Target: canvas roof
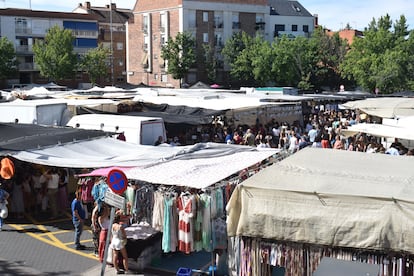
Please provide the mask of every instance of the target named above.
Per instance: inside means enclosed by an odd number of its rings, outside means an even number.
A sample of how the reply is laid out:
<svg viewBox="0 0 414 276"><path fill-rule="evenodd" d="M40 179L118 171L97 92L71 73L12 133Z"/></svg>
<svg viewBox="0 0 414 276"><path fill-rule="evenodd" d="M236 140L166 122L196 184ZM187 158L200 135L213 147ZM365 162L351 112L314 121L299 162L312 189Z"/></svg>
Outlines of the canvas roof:
<svg viewBox="0 0 414 276"><path fill-rule="evenodd" d="M228 216L228 234L278 240L321 245L414 253L414 178L414 158L407 156L396 156L327 149L306 148L267 168L249 178L235 189L227 206Z"/></svg>
<svg viewBox="0 0 414 276"><path fill-rule="evenodd" d="M14 158L27 162L51 166L75 168L100 168L89 175L105 175L110 167L116 166L124 172L129 179L139 180L157 184L183 186L201 189L209 186L262 161L278 153L278 150L260 150L251 147L213 143L204 143L188 146L173 147L166 144L159 146L146 146L133 144L107 137L108 138L93 139L82 141L77 141L43 148L21 151L10 154Z"/></svg>
<svg viewBox="0 0 414 276"><path fill-rule="evenodd" d="M360 133L360 132L369 134L374 136L381 137L396 138L410 140L414 140L414 128L393 126L389 125L380 124L376 124L360 123L362 124L357 124L350 126L346 129L342 129L340 132L346 136L351 136Z"/></svg>
<svg viewBox="0 0 414 276"><path fill-rule="evenodd" d="M362 111L367 114L383 118L393 118L403 116L414 116L414 98L398 97L381 97L377 98L370 98L362 100L353 101L345 102L342 106L349 109L358 109Z"/></svg>
<svg viewBox="0 0 414 276"><path fill-rule="evenodd" d="M19 151L23 151L58 145L69 142L90 139L100 137L104 137L109 134L103 131L93 130L77 129L73 128L63 127L43 126L35 124L30 124L0 123L0 154L7 154L8 152Z"/></svg>

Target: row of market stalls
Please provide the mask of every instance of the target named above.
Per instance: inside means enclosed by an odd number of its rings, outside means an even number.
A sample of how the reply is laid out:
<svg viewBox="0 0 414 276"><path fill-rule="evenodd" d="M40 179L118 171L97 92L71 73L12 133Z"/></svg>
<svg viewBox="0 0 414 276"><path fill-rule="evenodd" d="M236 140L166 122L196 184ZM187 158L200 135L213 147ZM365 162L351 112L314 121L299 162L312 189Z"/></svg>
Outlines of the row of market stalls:
<svg viewBox="0 0 414 276"><path fill-rule="evenodd" d="M189 191L194 196L207 191L223 192L222 188L229 183L236 185L241 178L247 176L252 172L271 164L278 157L279 151L274 149L262 150L245 146L236 146L224 144L208 143L202 143L191 146L172 147L167 145L156 146L142 146L125 142L109 137L104 132L56 127L47 127L36 125L12 124L0 124L0 130L7 130L8 135L2 138L0 143L1 155L15 160L15 164L23 162L29 164L76 169L87 169L91 172L78 177L106 177L114 167L124 172L128 178L130 185L124 196L137 212L135 215L147 223L151 223L155 206L151 200L156 191L165 193L162 187L169 187L165 191L186 195ZM156 232L166 232L161 228L155 227L151 236L142 235L140 239L146 242L138 242L133 237L129 245L129 257L144 258L148 265L148 255L142 249L144 243L147 248L161 244L159 240L152 240ZM145 205L141 196L150 200ZM199 249L191 249L187 254ZM211 252L214 248L205 248ZM16 169L16 174L23 173ZM135 243L138 248L131 248Z"/></svg>
<svg viewBox="0 0 414 276"><path fill-rule="evenodd" d="M273 275L283 270L283 275L313 275L324 257L375 264L378 269L378 275L412 275L414 271L414 236L412 232L414 221L413 183L412 158L407 156L396 156L307 148L279 161L283 157L278 150L261 150L244 146L204 143L181 147L157 146L140 146L113 139L100 132L86 132L80 129L48 128L35 125L29 126L18 124L0 124L1 136L0 146L1 154L28 163L71 168L88 168L91 172L86 176L103 176L115 167L123 171L130 180L138 181L154 193L149 187L177 187L179 191L209 192L222 190L230 181L233 188L226 205L228 243L226 247L231 275ZM251 112L251 118L256 120L260 112L267 113L261 107L271 102L279 102L275 98L252 96L244 102L237 100L237 94L209 94L185 96L169 91L150 91L135 96L134 101L156 106L174 106L176 114L180 114L179 104L192 108L202 108L206 110L224 110L234 112ZM302 112L293 108L279 111L296 116L302 116ZM277 107L295 107L302 99L296 99L293 105L284 103ZM190 104L199 99L205 104ZM225 101L228 109L219 105ZM72 134L58 133L64 130ZM256 107L252 108L252 102L256 102ZM275 110L268 114L274 116ZM168 194L173 190L166 188Z"/></svg>
<svg viewBox="0 0 414 276"><path fill-rule="evenodd" d="M236 188L227 206L228 216L227 224L228 234L231 238L232 247L229 251L232 275L250 275L269 275L269 266L274 268L283 267L285 274L279 275L321 275L314 273L323 257L374 264L378 267L376 275L412 275L414 271L414 236L412 230L414 226L414 172L411 168L414 164L414 159L408 156L399 156L310 148L306 148L259 172L245 181ZM351 274L352 266L348 265L345 271L332 270L341 275L369 275L367 274Z"/></svg>

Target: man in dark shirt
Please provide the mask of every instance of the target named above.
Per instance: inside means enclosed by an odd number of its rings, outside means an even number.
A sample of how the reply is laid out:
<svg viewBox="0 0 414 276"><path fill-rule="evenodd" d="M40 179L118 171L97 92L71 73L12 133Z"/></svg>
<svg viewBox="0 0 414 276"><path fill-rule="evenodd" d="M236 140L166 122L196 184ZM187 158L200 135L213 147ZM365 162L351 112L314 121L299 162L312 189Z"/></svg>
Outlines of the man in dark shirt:
<svg viewBox="0 0 414 276"><path fill-rule="evenodd" d="M74 238L75 246L76 250L84 250L85 246L80 243L80 237L82 233L83 229L84 222L85 216L85 211L81 202L81 190L77 190L75 193L75 197L71 204L72 216L72 221L75 228L75 234Z"/></svg>

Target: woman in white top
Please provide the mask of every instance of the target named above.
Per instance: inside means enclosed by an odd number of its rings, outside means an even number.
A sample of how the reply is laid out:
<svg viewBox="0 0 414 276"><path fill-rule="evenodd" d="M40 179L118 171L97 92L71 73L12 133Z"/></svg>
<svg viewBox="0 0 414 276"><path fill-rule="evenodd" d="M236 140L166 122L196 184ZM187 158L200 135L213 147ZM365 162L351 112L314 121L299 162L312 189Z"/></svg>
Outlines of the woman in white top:
<svg viewBox="0 0 414 276"><path fill-rule="evenodd" d="M123 274L124 272L119 269L118 258L118 253L121 252L123 259L123 266L126 274L128 271L128 257L127 252L125 247L127 239L125 230L120 223L120 216L121 215L117 214L114 219L114 222L112 226L112 237L110 247L113 251L113 264L116 270L117 270L117 274Z"/></svg>

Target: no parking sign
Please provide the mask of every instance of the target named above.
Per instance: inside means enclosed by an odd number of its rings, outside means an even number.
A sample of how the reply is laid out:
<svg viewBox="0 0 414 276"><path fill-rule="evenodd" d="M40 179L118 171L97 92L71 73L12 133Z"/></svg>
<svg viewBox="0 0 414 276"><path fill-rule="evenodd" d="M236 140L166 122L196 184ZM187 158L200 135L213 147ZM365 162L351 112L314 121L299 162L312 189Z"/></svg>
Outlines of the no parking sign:
<svg viewBox="0 0 414 276"><path fill-rule="evenodd" d="M112 169L108 174L108 175L107 179L109 188L116 194L121 195L124 193L127 188L128 184L128 181L126 176L122 171L117 169Z"/></svg>

